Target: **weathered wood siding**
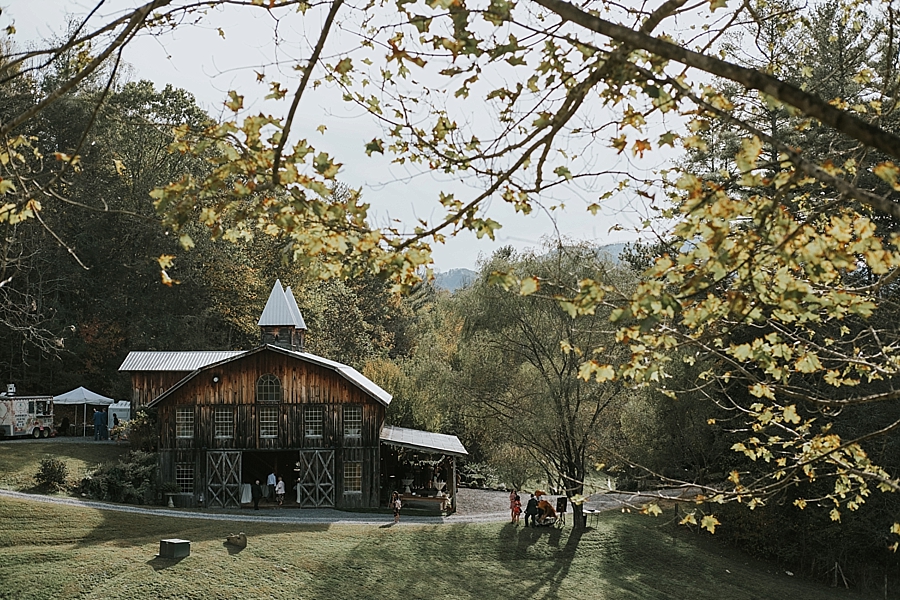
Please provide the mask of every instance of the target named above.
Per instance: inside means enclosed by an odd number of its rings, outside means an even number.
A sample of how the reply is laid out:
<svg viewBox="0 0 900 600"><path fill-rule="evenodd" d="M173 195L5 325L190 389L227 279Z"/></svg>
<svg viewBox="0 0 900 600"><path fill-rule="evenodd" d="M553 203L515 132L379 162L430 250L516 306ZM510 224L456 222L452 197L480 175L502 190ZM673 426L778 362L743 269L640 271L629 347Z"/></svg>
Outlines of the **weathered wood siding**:
<svg viewBox="0 0 900 600"><path fill-rule="evenodd" d="M131 376L132 382L132 408L133 412L145 406L161 395L189 374L189 372L183 372L175 371L171 372L149 371L132 372Z"/></svg>
<svg viewBox="0 0 900 600"><path fill-rule="evenodd" d="M338 507L359 507L378 506L380 471L380 433L386 408L335 371L275 352L260 352L214 368L205 370L186 383L158 406L161 452L173 452L171 474L163 472L163 478L174 479L174 462L194 462L196 478L195 491L206 486L204 470L206 450L266 450L335 449L334 477L336 485L335 502ZM282 397L278 403L256 402L256 381L264 374L276 375L281 383ZM362 429L359 437L344 437L343 409L344 405L359 405L362 413ZM347 460L362 464L362 492L344 492L344 465ZM320 406L323 414L321 438L307 438L304 409L308 406ZM231 408L233 416L233 437L217 437L215 433L215 416L217 407ZM269 407L277 408L278 430L276 438L260 437L260 411ZM176 415L178 407L191 407L193 416L193 436L179 439L176 434Z"/></svg>

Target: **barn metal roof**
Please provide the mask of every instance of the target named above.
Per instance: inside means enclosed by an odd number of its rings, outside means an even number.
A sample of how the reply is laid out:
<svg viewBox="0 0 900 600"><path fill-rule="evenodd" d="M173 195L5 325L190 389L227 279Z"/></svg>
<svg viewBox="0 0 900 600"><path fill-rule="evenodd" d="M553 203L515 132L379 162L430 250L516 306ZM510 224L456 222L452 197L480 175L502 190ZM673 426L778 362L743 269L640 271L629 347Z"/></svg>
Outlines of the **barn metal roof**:
<svg viewBox="0 0 900 600"><path fill-rule="evenodd" d="M283 289L280 280L276 280L266 304L258 322L258 326L279 326L292 325L296 328L307 329L292 294L289 287L287 294Z"/></svg>
<svg viewBox="0 0 900 600"><path fill-rule="evenodd" d="M175 371L190 372L208 365L240 355L245 351L132 351L127 356L118 371L134 372L141 371Z"/></svg>
<svg viewBox="0 0 900 600"><path fill-rule="evenodd" d="M380 435L380 440L386 444L418 450L437 452L457 456L468 456L467 451L456 436L423 431L386 425L384 425Z"/></svg>
<svg viewBox="0 0 900 600"><path fill-rule="evenodd" d="M274 351L280 353L333 370L375 399L386 406L390 404L393 396L350 366L308 353L292 351L273 345L265 345L249 351L195 353L199 354L221 354L220 360L208 362L198 366L189 374L168 390L152 401L148 406L153 406L164 399L204 370L266 350ZM159 369L128 369L124 368L129 359L127 357L120 370L161 370ZM190 353L165 353L169 354L192 354Z"/></svg>
<svg viewBox="0 0 900 600"><path fill-rule="evenodd" d="M289 307L293 315L296 328L306 330L307 328L290 286L288 286L284 293Z"/></svg>

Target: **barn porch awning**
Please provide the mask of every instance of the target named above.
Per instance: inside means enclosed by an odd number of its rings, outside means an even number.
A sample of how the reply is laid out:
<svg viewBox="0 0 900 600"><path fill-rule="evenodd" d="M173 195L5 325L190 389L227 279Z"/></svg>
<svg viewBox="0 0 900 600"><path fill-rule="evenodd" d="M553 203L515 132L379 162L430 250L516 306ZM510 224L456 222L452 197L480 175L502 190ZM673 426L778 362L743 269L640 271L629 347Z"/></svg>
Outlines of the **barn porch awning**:
<svg viewBox="0 0 900 600"><path fill-rule="evenodd" d="M451 456L468 456L467 451L456 436L385 425L384 424L380 436L381 442L390 445L428 452L439 453Z"/></svg>

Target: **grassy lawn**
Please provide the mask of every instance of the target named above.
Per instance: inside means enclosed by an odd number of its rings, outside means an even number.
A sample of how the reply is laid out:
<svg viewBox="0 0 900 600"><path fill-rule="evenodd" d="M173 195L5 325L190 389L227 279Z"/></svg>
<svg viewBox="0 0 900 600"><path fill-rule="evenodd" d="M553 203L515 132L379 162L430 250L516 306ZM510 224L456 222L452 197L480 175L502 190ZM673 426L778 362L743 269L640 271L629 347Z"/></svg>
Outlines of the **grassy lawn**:
<svg viewBox="0 0 900 600"><path fill-rule="evenodd" d="M87 437L83 441L7 440L0 444L0 488L18 491L30 491L35 485L34 476L39 470L41 460L45 458L57 458L66 462L70 481L77 482L100 464L106 462L114 462L129 450L129 446L95 442Z"/></svg>
<svg viewBox="0 0 900 600"><path fill-rule="evenodd" d="M603 516L597 525L579 536L566 530L526 530L506 524L311 526L216 522L136 515L0 498L0 598L241 598L327 599L332 598L497 598L501 597L587 599L760 599L823 600L861 597L797 579L684 531L673 534L657 519L611 512ZM161 538L181 537L192 541L192 556L178 561L155 558ZM250 539L247 548L238 553L223 544L226 534L245 531Z"/></svg>
<svg viewBox="0 0 900 600"><path fill-rule="evenodd" d="M294 525L221 522L131 514L0 498L0 599L55 598L182 598L399 599L490 598L639 599L741 600L781 598L820 600L864 597L788 576L784 571L721 547L715 540L666 524L665 520L612 512L602 515L596 525L578 536L570 528L535 531L504 524L406 525L392 527L386 514L385 525ZM113 461L128 450L126 446L66 440L62 442L0 442L0 487L30 492L41 458L56 457L66 460L73 481L101 463ZM179 561L154 558L162 538L181 537L192 541L192 556ZM225 535L241 531L249 536L248 548L238 552L224 544Z"/></svg>

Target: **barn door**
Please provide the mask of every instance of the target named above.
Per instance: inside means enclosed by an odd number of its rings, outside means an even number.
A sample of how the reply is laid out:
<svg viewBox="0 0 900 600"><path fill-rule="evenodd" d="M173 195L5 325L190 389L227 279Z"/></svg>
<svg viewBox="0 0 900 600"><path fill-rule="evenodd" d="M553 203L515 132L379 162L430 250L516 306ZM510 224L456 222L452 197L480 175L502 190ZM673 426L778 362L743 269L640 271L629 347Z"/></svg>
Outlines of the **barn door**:
<svg viewBox="0 0 900 600"><path fill-rule="evenodd" d="M241 502L241 451L207 451L207 506L225 508L240 508Z"/></svg>
<svg viewBox="0 0 900 600"><path fill-rule="evenodd" d="M334 450L301 450L298 465L298 482L300 494L301 507L333 507L335 503L334 496L335 492L334 477Z"/></svg>

